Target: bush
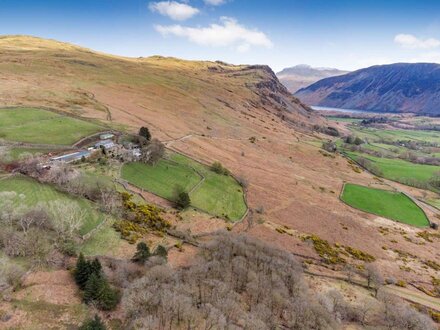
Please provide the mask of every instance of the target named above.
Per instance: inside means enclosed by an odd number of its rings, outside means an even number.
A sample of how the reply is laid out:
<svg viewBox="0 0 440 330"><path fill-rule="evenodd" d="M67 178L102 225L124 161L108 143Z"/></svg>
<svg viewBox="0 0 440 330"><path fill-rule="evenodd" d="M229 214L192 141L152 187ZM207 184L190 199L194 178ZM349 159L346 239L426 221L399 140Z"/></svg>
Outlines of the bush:
<svg viewBox="0 0 440 330"><path fill-rule="evenodd" d="M323 149L328 152L332 152L333 153L337 151L337 147L335 143L332 141L326 141L328 142L324 142L322 146Z"/></svg>
<svg viewBox="0 0 440 330"><path fill-rule="evenodd" d="M309 235L304 237L303 236L303 240L311 240L313 244L315 250L318 254L323 260L325 262L329 264L336 264L340 263L344 264L346 262L345 259L340 256L338 249L331 246L328 241L321 238L316 235Z"/></svg>
<svg viewBox="0 0 440 330"><path fill-rule="evenodd" d="M169 222L161 217L162 210L153 205L147 204L138 204L132 201L132 195L128 193L122 193L123 206L125 210L126 216L129 220L122 220L115 222L114 227L120 233L123 238L128 240L130 243L134 243L151 229L163 233L172 226Z"/></svg>
<svg viewBox="0 0 440 330"><path fill-rule="evenodd" d="M183 209L184 209L190 206L191 202L190 197L188 193L183 191L179 193L176 199L176 204L178 208Z"/></svg>
<svg viewBox="0 0 440 330"><path fill-rule="evenodd" d="M137 250L132 259L133 262L139 263L143 264L144 263L148 260L151 255L149 248L147 244L143 242L142 242L138 244L137 245Z"/></svg>
<svg viewBox="0 0 440 330"><path fill-rule="evenodd" d="M0 287L3 283L14 288L18 287L22 284L22 279L26 271L20 266L14 263L6 257L2 257L4 258L0 258Z"/></svg>
<svg viewBox="0 0 440 330"><path fill-rule="evenodd" d="M159 244L154 253L157 256L161 257L165 259L167 259L168 255L168 251L167 250L164 246L160 245Z"/></svg>
<svg viewBox="0 0 440 330"><path fill-rule="evenodd" d="M92 319L85 321L83 325L79 327L79 330L106 330L106 328L105 326L98 315L95 315L94 319Z"/></svg>
<svg viewBox="0 0 440 330"><path fill-rule="evenodd" d="M230 174L229 170L228 170L225 168L223 166L220 162L214 162L211 166L211 170L214 172L218 174L224 175L228 175Z"/></svg>

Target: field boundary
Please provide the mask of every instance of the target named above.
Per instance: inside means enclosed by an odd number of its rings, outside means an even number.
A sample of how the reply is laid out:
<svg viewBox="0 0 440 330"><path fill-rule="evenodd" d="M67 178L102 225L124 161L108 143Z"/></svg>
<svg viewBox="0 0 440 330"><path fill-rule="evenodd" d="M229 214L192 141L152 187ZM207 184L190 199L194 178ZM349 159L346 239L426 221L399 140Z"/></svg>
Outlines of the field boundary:
<svg viewBox="0 0 440 330"><path fill-rule="evenodd" d="M235 175L231 173L229 175L236 181L238 185L242 187L243 193L243 200L246 207L246 211L240 219L236 221L234 221L234 225L240 223L246 218L249 213L250 208L249 207L247 199L247 189L241 185L239 181ZM167 149L172 151L183 156L187 157L200 164L206 166L210 167L211 165L204 161L195 158L191 155L185 152L176 149L171 147L166 147Z"/></svg>
<svg viewBox="0 0 440 330"><path fill-rule="evenodd" d="M216 218L222 219L228 222L232 222L234 225L239 223L243 221L249 213L249 207L247 201L247 192L245 188L244 188L233 174L229 174L237 184L241 187L243 192L242 196L244 204L246 209L242 216L238 220L233 220L217 215L212 214L193 205L188 206L200 212ZM184 166L194 171L200 177L200 181L190 189L188 193L192 193L196 191L203 183L206 179L206 177L196 169L192 166L187 164L181 164L168 158L163 158L171 163L181 166ZM148 189L143 188L138 185L131 183L126 180L122 179L121 171L122 166L119 172L119 180L125 181L126 183L131 185L136 188L147 192L171 202L173 201L157 194ZM210 163L200 161L185 153L177 151L173 149L166 147L170 151L185 157L200 164L200 165L208 167L209 171ZM122 184L121 182L118 183Z"/></svg>
<svg viewBox="0 0 440 330"><path fill-rule="evenodd" d="M391 191L394 193L401 194L404 196L416 205L416 206L423 214L429 225L425 226L419 226L413 225L400 221L372 212L368 212L366 211L351 205L346 202L342 199L343 192L345 191L345 187L348 183L344 183L340 193L339 196L339 200L343 203L349 207L368 214L372 214L389 220L394 222L398 222L400 224L411 226L417 228L429 228L431 224L431 222L423 209L410 197L405 193L401 191L395 191L397 190ZM386 191L386 190L368 187L367 186L363 186L367 188L381 190ZM355 185L362 186L362 185L357 184L353 184Z"/></svg>
<svg viewBox="0 0 440 330"><path fill-rule="evenodd" d="M368 173L376 177L383 179L388 180L395 183L400 184L418 189L427 190L435 193L439 193L439 191L437 191L431 187L431 189L429 185L427 188L423 188L412 185L398 181L394 179L388 178L386 178L382 175L377 175L373 173L359 163L354 159L349 156L345 151L339 151L339 155L340 154L345 158L352 161L358 165L361 168ZM417 164L406 161L407 162L411 164L418 165L423 165L421 164ZM420 182L419 180L415 180L415 181ZM370 161L374 163L374 161L370 160ZM431 166L436 166L434 165L428 165Z"/></svg>
<svg viewBox="0 0 440 330"><path fill-rule="evenodd" d="M371 175L385 180L388 180L394 183L399 184L400 184L418 189L433 191L430 189L424 189L409 185L403 183L398 181L386 178L382 176L375 175L375 174L371 172L360 164L354 159L349 156L343 151L339 152L342 156L348 160L352 161L358 165L358 166ZM387 186L388 186L399 192L403 194L413 201L417 206L423 213L428 222L430 228L433 223L429 218L424 210L420 205L424 201L420 201L416 198L399 189L387 184ZM343 190L342 190L339 197L340 197L341 201L342 201L341 197ZM431 205L431 206L440 211L440 209L436 208L436 207ZM343 187L343 188L344 190L346 182ZM427 203L425 203L429 205L431 204Z"/></svg>

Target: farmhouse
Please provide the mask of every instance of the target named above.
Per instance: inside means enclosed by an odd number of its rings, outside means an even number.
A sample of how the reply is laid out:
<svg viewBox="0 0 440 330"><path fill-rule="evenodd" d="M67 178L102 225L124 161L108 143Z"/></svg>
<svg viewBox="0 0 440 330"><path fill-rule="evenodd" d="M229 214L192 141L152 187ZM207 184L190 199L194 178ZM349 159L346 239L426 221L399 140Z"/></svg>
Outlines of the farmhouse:
<svg viewBox="0 0 440 330"><path fill-rule="evenodd" d="M85 158L89 157L91 154L91 152L89 151L77 151L79 152L70 153L65 155L54 157L50 159L53 162L61 162L68 163L80 160L84 157Z"/></svg>
<svg viewBox="0 0 440 330"><path fill-rule="evenodd" d="M94 145L95 149L100 149L98 148L104 147L106 149L111 149L115 147L116 146L114 142L112 140L108 139L106 140L102 140L97 143Z"/></svg>

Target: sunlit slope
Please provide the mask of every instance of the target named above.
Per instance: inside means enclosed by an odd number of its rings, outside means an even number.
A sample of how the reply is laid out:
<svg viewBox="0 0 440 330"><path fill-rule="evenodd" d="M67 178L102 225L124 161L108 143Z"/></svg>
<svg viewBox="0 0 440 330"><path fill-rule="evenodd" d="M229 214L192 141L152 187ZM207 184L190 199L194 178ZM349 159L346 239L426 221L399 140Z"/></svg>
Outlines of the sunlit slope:
<svg viewBox="0 0 440 330"><path fill-rule="evenodd" d="M144 58L126 58L103 54L65 43L26 36L5 36L0 39L0 105L20 105L45 106L82 115L137 127L141 124L148 124L159 131L178 136L182 133L203 133L207 130L226 130L231 133L241 126L239 121L248 120L260 112L270 112L287 122L296 125L310 126L312 122L321 121L311 113L281 85L270 68L263 66L234 66L219 62L207 62L185 61L173 58L154 57Z"/></svg>

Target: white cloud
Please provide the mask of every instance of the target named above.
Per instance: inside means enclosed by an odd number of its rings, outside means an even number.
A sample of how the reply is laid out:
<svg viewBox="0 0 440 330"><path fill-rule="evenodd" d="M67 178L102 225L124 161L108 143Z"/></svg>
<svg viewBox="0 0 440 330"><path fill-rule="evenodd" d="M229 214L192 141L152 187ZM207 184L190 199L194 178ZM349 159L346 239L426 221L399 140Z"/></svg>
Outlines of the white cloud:
<svg viewBox="0 0 440 330"><path fill-rule="evenodd" d="M162 15L170 18L174 20L181 21L186 20L190 18L199 13L199 9L196 8L184 3L180 3L175 1L163 1L159 2L153 2L149 4L149 9L153 12L157 12Z"/></svg>
<svg viewBox="0 0 440 330"><path fill-rule="evenodd" d="M273 45L271 41L264 33L257 30L248 29L244 26L239 24L235 19L227 17L222 17L220 20L221 24L212 24L207 27L187 27L180 25L175 25L165 26L159 25L155 26L155 29L164 36L172 35L188 39L189 41L199 45L217 47L224 47L231 46L236 48L240 52L246 52L253 46L257 46L271 48Z"/></svg>
<svg viewBox="0 0 440 330"><path fill-rule="evenodd" d="M424 39L420 39L410 34L399 34L394 37L394 42L398 44L404 48L413 49L429 49L436 48L440 46L440 40L433 38Z"/></svg>
<svg viewBox="0 0 440 330"><path fill-rule="evenodd" d="M440 63L440 52L436 51L438 52L432 51L434 52L429 52L421 54L420 54L416 57L411 59L409 62L414 62L419 63L417 62L434 63Z"/></svg>
<svg viewBox="0 0 440 330"><path fill-rule="evenodd" d="M205 4L214 6L218 6L223 4L226 3L226 0L204 0Z"/></svg>

